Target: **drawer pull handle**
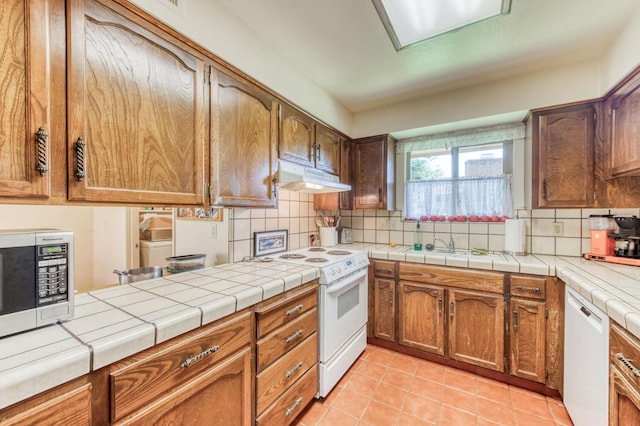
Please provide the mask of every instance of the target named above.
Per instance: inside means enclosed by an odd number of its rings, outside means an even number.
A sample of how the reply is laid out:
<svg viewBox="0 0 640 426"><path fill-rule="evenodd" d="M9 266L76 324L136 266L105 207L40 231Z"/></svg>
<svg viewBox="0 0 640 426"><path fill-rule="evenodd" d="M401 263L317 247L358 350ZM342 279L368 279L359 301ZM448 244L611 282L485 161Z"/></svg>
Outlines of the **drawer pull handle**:
<svg viewBox="0 0 640 426"><path fill-rule="evenodd" d="M82 181L86 177L85 162L85 154L86 142L82 138L78 138L75 144L76 158L76 170L75 174L78 181Z"/></svg>
<svg viewBox="0 0 640 426"><path fill-rule="evenodd" d="M36 133L37 153L38 160L36 166L36 171L41 175L39 176L44 176L48 170L47 165L47 139L48 135L41 126Z"/></svg>
<svg viewBox="0 0 640 426"><path fill-rule="evenodd" d="M518 330L518 311L519 310L515 309L513 311L513 330L516 331Z"/></svg>
<svg viewBox="0 0 640 426"><path fill-rule="evenodd" d="M301 361L300 361L294 365L290 370L286 371L285 376L286 380L287 379L293 375L298 370L303 366L303 362Z"/></svg>
<svg viewBox="0 0 640 426"><path fill-rule="evenodd" d="M542 289L538 287L530 287L526 286L516 285L515 288L520 290L538 293L542 293Z"/></svg>
<svg viewBox="0 0 640 426"><path fill-rule="evenodd" d="M301 403L302 403L303 399L302 397L299 397L295 399L294 404L285 411L285 416L290 416Z"/></svg>
<svg viewBox="0 0 640 426"><path fill-rule="evenodd" d="M375 273L383 273L392 274L393 272L393 270L392 269L380 268L376 268L375 271Z"/></svg>
<svg viewBox="0 0 640 426"><path fill-rule="evenodd" d="M622 353L617 353L616 356L629 370L631 370L632 374L637 377L640 377L640 370L635 367Z"/></svg>
<svg viewBox="0 0 640 426"><path fill-rule="evenodd" d="M197 355L186 359L181 365L182 368L186 368L190 366L196 362L199 361L205 357L216 352L220 349L220 345L214 345Z"/></svg>
<svg viewBox="0 0 640 426"><path fill-rule="evenodd" d="M286 338L285 341L285 343L289 343L294 340L303 335L303 329L300 329L294 333Z"/></svg>
<svg viewBox="0 0 640 426"><path fill-rule="evenodd" d="M303 309L303 304L300 304L286 311L285 316L289 316Z"/></svg>

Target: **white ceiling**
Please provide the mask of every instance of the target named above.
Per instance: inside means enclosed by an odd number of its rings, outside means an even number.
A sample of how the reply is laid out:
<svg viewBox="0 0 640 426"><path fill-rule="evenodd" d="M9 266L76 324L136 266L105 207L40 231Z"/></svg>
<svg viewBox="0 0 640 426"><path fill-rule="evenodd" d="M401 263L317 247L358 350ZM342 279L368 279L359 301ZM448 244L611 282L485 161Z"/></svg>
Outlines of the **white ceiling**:
<svg viewBox="0 0 640 426"><path fill-rule="evenodd" d="M490 19L396 52L370 0L220 0L263 39L291 61L352 112L359 112L437 93L600 56L639 7L637 0L512 0L511 14Z"/></svg>

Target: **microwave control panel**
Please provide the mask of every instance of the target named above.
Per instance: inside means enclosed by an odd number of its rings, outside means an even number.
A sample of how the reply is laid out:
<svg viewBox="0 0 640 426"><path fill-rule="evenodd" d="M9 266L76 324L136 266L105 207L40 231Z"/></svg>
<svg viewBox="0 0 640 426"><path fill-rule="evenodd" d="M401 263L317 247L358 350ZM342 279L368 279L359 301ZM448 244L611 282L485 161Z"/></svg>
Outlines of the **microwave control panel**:
<svg viewBox="0 0 640 426"><path fill-rule="evenodd" d="M60 243L62 244L42 245L36 246L37 250L36 266L38 279L37 306L43 306L57 303L68 300L68 266L69 264L68 243Z"/></svg>

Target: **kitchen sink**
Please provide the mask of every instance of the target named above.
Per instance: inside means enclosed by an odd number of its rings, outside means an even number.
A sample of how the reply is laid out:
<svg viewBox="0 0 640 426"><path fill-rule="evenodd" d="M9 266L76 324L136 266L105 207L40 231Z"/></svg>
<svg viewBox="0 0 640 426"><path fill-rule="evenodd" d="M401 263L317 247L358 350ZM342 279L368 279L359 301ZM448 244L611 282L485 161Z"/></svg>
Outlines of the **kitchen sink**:
<svg viewBox="0 0 640 426"><path fill-rule="evenodd" d="M447 250L440 249L438 250L425 250L417 251L410 247L403 251L408 254L424 254L432 256L453 257L481 258L485 258L495 260L505 260L505 259L502 253L491 252L481 253L469 250L455 250L454 252L450 252Z"/></svg>

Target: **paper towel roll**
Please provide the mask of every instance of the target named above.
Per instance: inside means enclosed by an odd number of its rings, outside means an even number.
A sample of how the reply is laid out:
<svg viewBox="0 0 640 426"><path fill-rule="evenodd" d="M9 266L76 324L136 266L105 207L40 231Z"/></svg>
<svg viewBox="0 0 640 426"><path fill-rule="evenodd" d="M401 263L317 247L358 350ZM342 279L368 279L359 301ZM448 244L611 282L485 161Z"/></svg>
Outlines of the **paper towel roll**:
<svg viewBox="0 0 640 426"><path fill-rule="evenodd" d="M523 219L507 219L505 222L505 227L504 234L505 238L504 243L504 251L506 254L517 255L522 255L526 254L526 221Z"/></svg>

